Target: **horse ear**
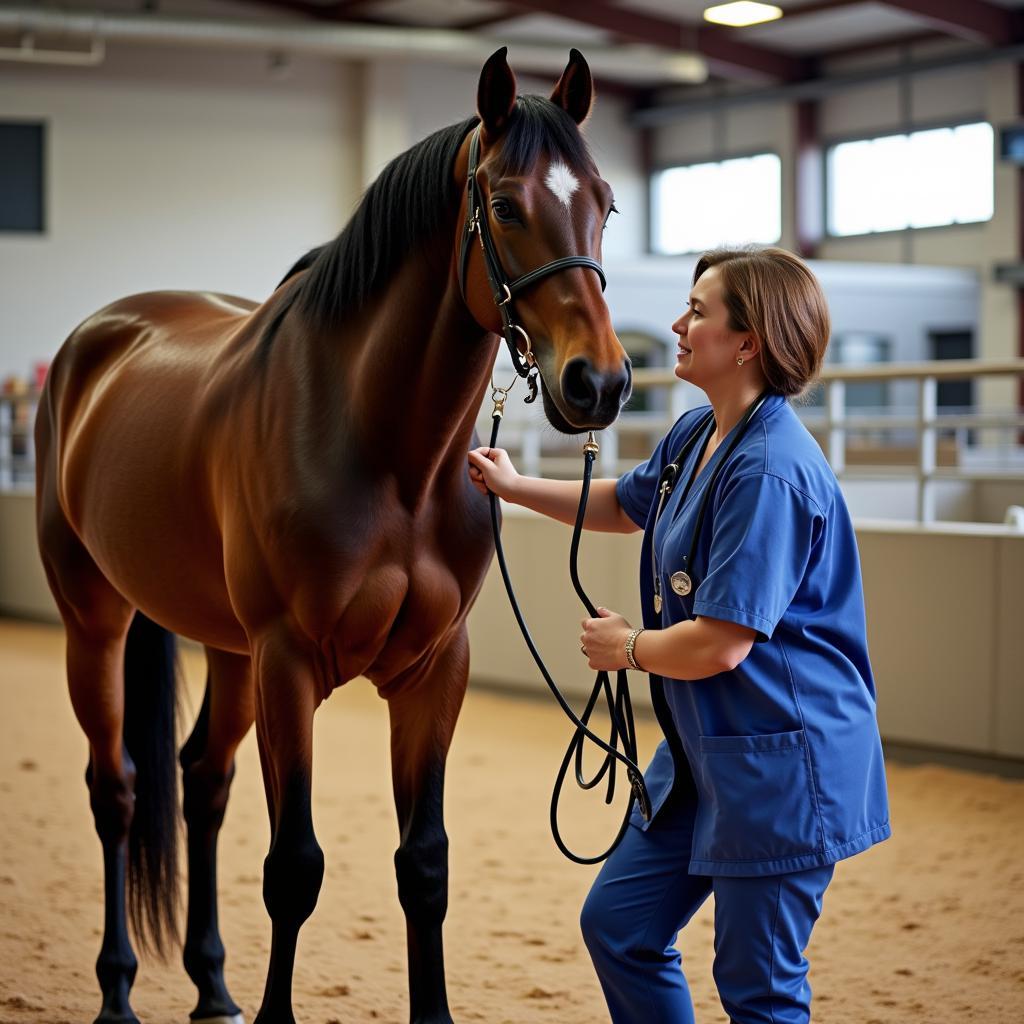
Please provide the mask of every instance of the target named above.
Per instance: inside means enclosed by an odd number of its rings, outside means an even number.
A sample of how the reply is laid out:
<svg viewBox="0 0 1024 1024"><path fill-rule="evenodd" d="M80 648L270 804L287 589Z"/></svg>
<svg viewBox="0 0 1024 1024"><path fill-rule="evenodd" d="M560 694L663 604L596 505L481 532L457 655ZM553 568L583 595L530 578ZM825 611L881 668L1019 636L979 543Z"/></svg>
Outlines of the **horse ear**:
<svg viewBox="0 0 1024 1024"><path fill-rule="evenodd" d="M581 124L589 114L593 98L593 87L592 76L587 62L578 49L572 48L569 61L550 97L551 101L566 110L577 124Z"/></svg>
<svg viewBox="0 0 1024 1024"><path fill-rule="evenodd" d="M477 111L481 119L485 141L492 141L504 131L516 102L516 79L507 61L507 47L502 47L489 57L482 69L479 81L477 100Z"/></svg>

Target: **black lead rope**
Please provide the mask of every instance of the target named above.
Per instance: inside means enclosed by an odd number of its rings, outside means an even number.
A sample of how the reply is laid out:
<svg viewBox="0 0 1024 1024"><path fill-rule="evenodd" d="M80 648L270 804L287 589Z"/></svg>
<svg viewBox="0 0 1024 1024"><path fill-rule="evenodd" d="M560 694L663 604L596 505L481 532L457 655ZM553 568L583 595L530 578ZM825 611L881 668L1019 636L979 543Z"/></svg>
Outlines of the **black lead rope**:
<svg viewBox="0 0 1024 1024"><path fill-rule="evenodd" d="M651 818L650 800L637 759L635 728L625 668L618 670L614 696L607 670L598 671L590 698L582 714L577 717L551 676L533 640L515 596L503 550L498 519L498 497L491 491L489 495L492 526L498 563L512 609L525 641L544 679L561 708L576 728L557 773L550 806L550 822L553 839L561 852L570 860L585 865L600 863L616 849L626 832L634 802L638 803L645 821ZM606 777L605 804L611 804L614 798L618 762L623 763L630 785L630 795L620 827L611 845L600 855L585 857L574 853L562 838L558 822L558 805L569 766L574 760L576 785L585 790L593 789ZM597 610L582 587L577 568L579 548L597 446L591 441L584 446L584 474L570 551L570 575L577 594L591 617L597 617ZM604 741L589 728L589 721L603 693L611 724L608 742ZM583 768L584 745L588 739L606 753L593 778L585 778ZM504 400L495 401L490 447L495 449Z"/></svg>

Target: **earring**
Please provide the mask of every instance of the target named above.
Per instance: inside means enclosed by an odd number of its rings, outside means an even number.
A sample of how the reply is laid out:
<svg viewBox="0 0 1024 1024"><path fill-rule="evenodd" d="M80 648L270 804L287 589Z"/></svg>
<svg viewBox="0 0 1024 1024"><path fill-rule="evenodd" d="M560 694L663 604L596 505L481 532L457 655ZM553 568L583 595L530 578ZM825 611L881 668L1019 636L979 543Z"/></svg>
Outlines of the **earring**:
<svg viewBox="0 0 1024 1024"><path fill-rule="evenodd" d="M738 366L742 366L744 361L742 357L738 357L736 361Z"/></svg>

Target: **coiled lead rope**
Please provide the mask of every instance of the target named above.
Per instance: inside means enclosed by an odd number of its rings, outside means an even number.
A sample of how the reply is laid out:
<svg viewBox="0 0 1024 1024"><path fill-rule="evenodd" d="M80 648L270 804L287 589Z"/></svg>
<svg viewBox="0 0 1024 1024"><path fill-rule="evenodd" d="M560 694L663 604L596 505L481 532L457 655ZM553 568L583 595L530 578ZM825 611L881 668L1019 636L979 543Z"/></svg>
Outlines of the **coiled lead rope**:
<svg viewBox="0 0 1024 1024"><path fill-rule="evenodd" d="M552 678L535 645L515 596L502 546L498 516L498 497L491 491L489 495L492 526L498 563L512 610L531 654L549 688L563 711L576 727L557 774L551 798L550 823L553 839L564 856L577 863L589 865L602 862L616 849L626 832L634 802L638 803L645 820L651 819L650 801L637 759L635 728L625 668L618 670L614 696L607 670L598 671L591 695L581 716L577 717ZM594 788L607 776L605 803L610 805L614 798L618 762L623 763L630 785L630 796L618 831L610 846L600 855L585 857L572 851L562 838L558 821L558 805L568 768L575 760L575 781L584 791ZM584 474L570 551L570 575L575 591L591 617L597 617L597 610L582 587L578 572L578 556L594 462L598 448L592 432L584 448ZM604 741L587 726L602 693L605 700L611 724L608 742ZM510 388L491 388L494 407L490 447L495 449L506 397ZM583 770L584 744L588 739L606 753L593 778L586 779Z"/></svg>

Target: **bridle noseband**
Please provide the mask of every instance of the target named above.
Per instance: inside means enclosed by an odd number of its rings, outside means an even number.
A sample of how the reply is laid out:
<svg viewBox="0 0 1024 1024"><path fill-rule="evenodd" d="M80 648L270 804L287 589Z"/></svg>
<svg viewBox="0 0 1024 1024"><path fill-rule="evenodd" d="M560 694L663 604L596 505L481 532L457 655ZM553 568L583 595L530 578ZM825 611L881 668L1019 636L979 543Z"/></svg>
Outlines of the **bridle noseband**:
<svg viewBox="0 0 1024 1024"><path fill-rule="evenodd" d="M514 368L519 376L526 378L531 392L526 402L533 402L537 396L536 363L529 335L521 325L515 322L512 304L516 294L553 273L573 267L584 267L594 270L600 278L603 292L607 280L599 262L587 256L573 255L558 258L510 281L505 273L490 230L487 214L481 203L481 191L476 178L479 165L481 127L477 126L471 137L467 178L467 204L466 227L462 237L458 266L459 284L464 303L466 299L465 281L473 233L478 235L489 285L501 318L501 331L507 344ZM526 343L525 353L520 353L517 342L520 337Z"/></svg>

